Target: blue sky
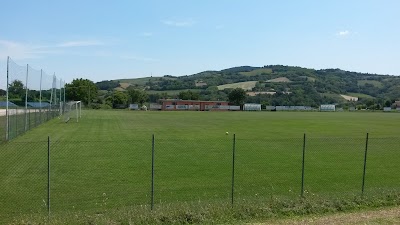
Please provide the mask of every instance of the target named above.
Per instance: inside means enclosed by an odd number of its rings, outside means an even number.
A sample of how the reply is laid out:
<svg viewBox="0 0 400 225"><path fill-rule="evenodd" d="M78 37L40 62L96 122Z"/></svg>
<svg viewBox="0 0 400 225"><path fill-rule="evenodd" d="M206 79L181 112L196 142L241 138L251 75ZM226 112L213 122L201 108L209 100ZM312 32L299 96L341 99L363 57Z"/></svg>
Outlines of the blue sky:
<svg viewBox="0 0 400 225"><path fill-rule="evenodd" d="M259 66L276 64L297 66L320 69L325 68L340 68L345 70L383 74L400 75L399 55L400 51L400 1L342 0L329 1L313 0L291 1L247 0L218 0L120 1L83 0L53 1L41 0L29 1L2 1L0 17L0 76L4 77L6 57L10 56L15 62L21 65L29 63L32 67L54 73L68 82L75 78L83 77L95 81L123 78L170 75L188 75L206 70L219 70L231 67L244 65Z"/></svg>

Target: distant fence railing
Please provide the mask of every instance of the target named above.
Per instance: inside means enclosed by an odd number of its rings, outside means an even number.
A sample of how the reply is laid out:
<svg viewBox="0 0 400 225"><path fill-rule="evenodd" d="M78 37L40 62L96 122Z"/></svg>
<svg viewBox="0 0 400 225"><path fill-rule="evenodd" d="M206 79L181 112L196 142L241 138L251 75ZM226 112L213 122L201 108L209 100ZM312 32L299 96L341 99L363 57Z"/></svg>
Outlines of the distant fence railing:
<svg viewBox="0 0 400 225"><path fill-rule="evenodd" d="M0 157L2 161L0 165L0 218L10 218L20 214L35 213L46 213L50 211L87 210L98 210L137 205L149 205L152 209L163 203L186 202L211 202L216 201L239 205L244 201L253 201L259 199L267 201L274 197L297 198L367 195L381 193L388 190L400 191L400 161L399 148L400 138L375 138L367 135L363 138L309 137L304 134L297 138L265 139L243 139L238 135L229 135L225 138L213 140L200 138L194 139L165 139L153 136L146 140L92 141L52 141L45 136L42 141L26 142L10 141L0 145Z"/></svg>
<svg viewBox="0 0 400 225"><path fill-rule="evenodd" d="M59 106L54 106L43 108L36 108L30 107L32 108L14 107L9 107L5 115L0 117L1 125L4 129L2 133L2 140L6 141L7 136L9 141L31 129L58 116L60 112ZM6 124L8 121L8 127Z"/></svg>

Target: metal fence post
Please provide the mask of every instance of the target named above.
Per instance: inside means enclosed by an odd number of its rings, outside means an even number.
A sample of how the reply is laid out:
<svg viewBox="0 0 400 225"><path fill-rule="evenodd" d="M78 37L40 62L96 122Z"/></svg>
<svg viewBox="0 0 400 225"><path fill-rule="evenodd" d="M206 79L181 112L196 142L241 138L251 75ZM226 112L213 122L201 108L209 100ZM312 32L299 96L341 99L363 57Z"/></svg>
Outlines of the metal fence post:
<svg viewBox="0 0 400 225"><path fill-rule="evenodd" d="M28 78L29 70L29 66L27 63L26 71L26 75L25 92L25 117L24 132L25 132L29 129L28 126L29 126L28 124L29 120L28 122L28 117L26 116L28 116L27 112L28 108L27 104L28 94Z"/></svg>
<svg viewBox="0 0 400 225"><path fill-rule="evenodd" d="M234 200L234 186L235 170L235 158L236 142L236 134L234 134L233 137L233 141L232 158L232 175L231 192L231 205L233 208Z"/></svg>
<svg viewBox="0 0 400 225"><path fill-rule="evenodd" d="M154 206L154 165L155 149L155 137L153 133L152 138L152 157L151 174L151 210L153 210Z"/></svg>
<svg viewBox="0 0 400 225"><path fill-rule="evenodd" d="M15 116L14 114L15 120L15 127L16 129L14 139L17 135L18 137L18 109L16 106L15 112Z"/></svg>
<svg viewBox="0 0 400 225"><path fill-rule="evenodd" d="M369 134L370 133L367 133L366 138L365 152L364 157L364 165L363 170L362 185L362 196L364 195L365 185L366 168L367 156L368 146Z"/></svg>
<svg viewBox="0 0 400 225"><path fill-rule="evenodd" d="M28 130L32 129L31 128L31 111L32 110L28 109Z"/></svg>
<svg viewBox="0 0 400 225"><path fill-rule="evenodd" d="M50 138L48 135L48 139L47 154L47 165L48 163L47 171L48 175L47 173L47 205L48 217L50 217Z"/></svg>
<svg viewBox="0 0 400 225"><path fill-rule="evenodd" d="M305 167L305 156L306 140L306 135L304 132L303 140L303 144L302 161L302 169L301 186L301 197L304 197L304 175L305 169L304 171Z"/></svg>
<svg viewBox="0 0 400 225"><path fill-rule="evenodd" d="M7 65L6 82L6 140L9 141L10 139L10 120L9 103L9 62L10 58L11 57L7 56Z"/></svg>

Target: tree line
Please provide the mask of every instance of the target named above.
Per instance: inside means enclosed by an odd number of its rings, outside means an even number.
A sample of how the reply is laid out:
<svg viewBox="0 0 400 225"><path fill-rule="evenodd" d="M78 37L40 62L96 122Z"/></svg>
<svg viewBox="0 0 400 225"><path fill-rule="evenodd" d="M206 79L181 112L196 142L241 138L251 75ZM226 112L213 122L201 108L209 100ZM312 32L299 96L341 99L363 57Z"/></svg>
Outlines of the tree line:
<svg viewBox="0 0 400 225"><path fill-rule="evenodd" d="M386 106L390 106L394 101L400 99L400 78L393 76L351 72L338 69L330 69L318 70L278 65L259 67L252 67L248 66L231 68L219 71L206 71L188 76L176 77L168 74L162 77L149 77L143 83L143 77L139 83L132 83L129 87L122 89L118 80L108 80L95 83L85 79L75 79L70 83L66 85L66 96L68 100L80 100L94 108L122 108L132 104L156 103L159 99L174 98L189 100L211 100L230 101L233 105L235 101L229 96L241 90L230 89L218 90L218 85L248 81L256 81L256 85L251 91L258 93L254 96L242 95L242 102L248 102L266 105L304 105L317 107L321 104L336 104L340 107L374 108L379 109ZM18 81L11 84L9 90L10 98L23 101L25 91L22 82ZM340 97L340 94L351 95L351 93L358 93L360 97L358 102L349 102ZM39 97L38 91L28 90L28 100L37 101ZM269 80L283 77L291 82L270 82ZM44 91L43 99L49 99L51 91ZM0 95L4 99L5 91L0 91ZM275 94L267 94L266 92Z"/></svg>

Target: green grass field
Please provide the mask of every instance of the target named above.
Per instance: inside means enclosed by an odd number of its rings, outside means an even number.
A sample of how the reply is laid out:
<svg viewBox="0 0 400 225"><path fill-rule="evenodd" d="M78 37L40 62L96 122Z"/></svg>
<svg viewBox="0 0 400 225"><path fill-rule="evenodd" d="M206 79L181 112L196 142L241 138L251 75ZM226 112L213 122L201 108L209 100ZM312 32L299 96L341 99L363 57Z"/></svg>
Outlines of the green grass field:
<svg viewBox="0 0 400 225"><path fill-rule="evenodd" d="M300 194L303 139L303 133L307 134L305 164L305 196L347 196L360 195L366 132L370 134L366 180L366 194L375 194L380 191L398 189L400 181L398 174L400 169L399 140L399 113L330 113L308 112L198 112L124 111L84 111L79 124L72 120L67 124L56 118L5 144L0 145L0 218L6 221L20 214L45 213L47 194L47 136L51 141L51 208L53 212L84 211L94 212L132 205L146 205L150 203L152 134L155 134L155 199L156 207L162 203L193 202L229 202L231 191L233 134L236 134L235 193L236 202L259 200L269 200L273 197L288 198L297 198Z"/></svg>

